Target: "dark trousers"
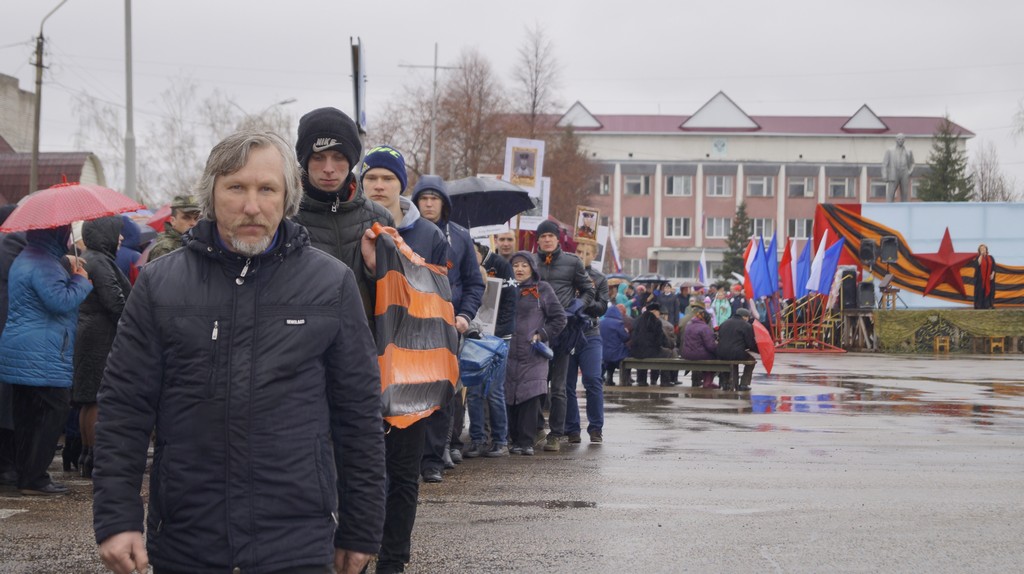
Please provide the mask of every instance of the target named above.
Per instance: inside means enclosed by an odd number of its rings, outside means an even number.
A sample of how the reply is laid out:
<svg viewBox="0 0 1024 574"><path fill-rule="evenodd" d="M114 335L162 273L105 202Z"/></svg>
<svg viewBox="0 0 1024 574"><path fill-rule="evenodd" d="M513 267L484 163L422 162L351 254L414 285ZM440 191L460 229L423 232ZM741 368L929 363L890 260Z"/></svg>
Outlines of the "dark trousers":
<svg viewBox="0 0 1024 574"><path fill-rule="evenodd" d="M556 353L555 357L550 361L548 379L550 385L548 394L549 404L549 412L548 425L551 435L560 436L565 435L566 399L566 391L565 384L569 366L570 355L566 353ZM539 429L543 429L543 414L538 410Z"/></svg>
<svg viewBox="0 0 1024 574"><path fill-rule="evenodd" d="M461 390L455 394L452 409L452 413L451 426L449 436L449 448L462 451L464 444L461 438L465 428L466 407Z"/></svg>
<svg viewBox="0 0 1024 574"><path fill-rule="evenodd" d="M533 447L537 432L537 420L541 413L541 403L543 395L539 395L517 404L508 406L508 421L510 440L510 445L521 447Z"/></svg>
<svg viewBox="0 0 1024 574"><path fill-rule="evenodd" d="M387 485L386 510L382 543L377 565L378 571L402 571L405 564L409 562L411 554L411 535L416 517L419 485L420 462L423 454L426 419L422 419L404 429L391 427L385 436Z"/></svg>
<svg viewBox="0 0 1024 574"><path fill-rule="evenodd" d="M456 399L453 395L450 401L434 412L423 421L425 425L424 432L424 444L420 467L422 472L433 471L442 471L444 467L443 457L445 449L449 449L449 434L451 430L451 419Z"/></svg>
<svg viewBox="0 0 1024 574"><path fill-rule="evenodd" d="M603 389L601 373L602 357L602 340L599 334L587 338L587 342L582 351L570 356L570 360L566 380L566 398L567 402L565 424L566 433L581 433L581 421L576 391L577 373L582 371L582 380L587 400L586 409L588 423L587 432L602 431L604 419L604 406Z"/></svg>
<svg viewBox="0 0 1024 574"><path fill-rule="evenodd" d="M56 445L66 420L70 405L70 393L68 388L46 387L37 387L22 385L14 385L13 403L14 407L16 456L16 467L18 474L18 488L27 489L34 489L46 486L51 480L47 470L55 455Z"/></svg>
<svg viewBox="0 0 1024 574"><path fill-rule="evenodd" d="M15 449L15 434L13 430L0 428L0 474L11 473L16 472Z"/></svg>

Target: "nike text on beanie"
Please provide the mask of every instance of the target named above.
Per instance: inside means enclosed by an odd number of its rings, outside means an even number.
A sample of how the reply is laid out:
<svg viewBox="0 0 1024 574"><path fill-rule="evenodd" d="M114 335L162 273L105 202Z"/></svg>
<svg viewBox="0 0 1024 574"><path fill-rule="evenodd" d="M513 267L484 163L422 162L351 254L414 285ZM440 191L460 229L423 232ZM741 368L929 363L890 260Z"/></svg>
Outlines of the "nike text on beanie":
<svg viewBox="0 0 1024 574"><path fill-rule="evenodd" d="M313 110L300 118L296 148L296 153L303 169L308 169L308 162L313 153L334 149L343 154L349 162L350 167L356 166L360 158L362 149L357 127L353 120L343 112L333 107L326 107Z"/></svg>
<svg viewBox="0 0 1024 574"><path fill-rule="evenodd" d="M367 152L367 155L364 157L362 166L359 172L360 179L370 170L376 168L382 168L392 172L398 179L401 185L401 191L404 192L407 185L407 172L404 158L400 152L388 146L377 146Z"/></svg>
<svg viewBox="0 0 1024 574"><path fill-rule="evenodd" d="M560 230L557 224L549 220L545 220L538 225L536 232L538 238L547 233L555 234L556 238L560 236Z"/></svg>

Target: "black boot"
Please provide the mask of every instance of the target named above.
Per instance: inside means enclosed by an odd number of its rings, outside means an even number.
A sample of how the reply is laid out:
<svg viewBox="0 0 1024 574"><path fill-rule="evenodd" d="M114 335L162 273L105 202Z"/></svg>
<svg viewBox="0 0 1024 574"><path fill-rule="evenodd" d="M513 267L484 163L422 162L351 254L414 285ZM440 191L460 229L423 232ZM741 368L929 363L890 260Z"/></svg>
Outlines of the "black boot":
<svg viewBox="0 0 1024 574"><path fill-rule="evenodd" d="M85 478L92 478L93 464L93 451L92 447L85 447L83 450L83 459L81 465L81 476Z"/></svg>
<svg viewBox="0 0 1024 574"><path fill-rule="evenodd" d="M80 467L79 463L82 452L82 444L80 436L70 438L66 437L64 446L62 450L63 471L70 472L73 468L77 471Z"/></svg>

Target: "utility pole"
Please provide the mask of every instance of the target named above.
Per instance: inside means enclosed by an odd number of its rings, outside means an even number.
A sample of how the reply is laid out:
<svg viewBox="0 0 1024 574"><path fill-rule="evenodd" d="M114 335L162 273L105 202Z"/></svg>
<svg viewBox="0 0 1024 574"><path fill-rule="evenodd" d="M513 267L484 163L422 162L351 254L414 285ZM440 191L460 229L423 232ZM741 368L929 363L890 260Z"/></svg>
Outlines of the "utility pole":
<svg viewBox="0 0 1024 574"><path fill-rule="evenodd" d="M438 44L435 42L434 63L432 66L426 65L400 65L400 67L413 68L433 68L433 85L431 115L430 140L428 168L430 174L436 174L435 168L436 132L437 102L438 92L437 74L439 69L461 69L457 66L438 66Z"/></svg>
<svg viewBox="0 0 1024 574"><path fill-rule="evenodd" d="M125 0L125 34L126 56L125 60L126 66L126 123L125 146L125 181L124 194L134 200L138 200L136 168L136 143L133 128L133 94L132 55L131 0Z"/></svg>
<svg viewBox="0 0 1024 574"><path fill-rule="evenodd" d="M35 62L36 70L34 122L34 134L30 173L30 180L28 193L32 193L38 190L38 167L41 113L42 74L44 66L43 58L44 52L44 42L43 27L47 19L68 0L63 0L41 20L39 35L36 42L36 58Z"/></svg>

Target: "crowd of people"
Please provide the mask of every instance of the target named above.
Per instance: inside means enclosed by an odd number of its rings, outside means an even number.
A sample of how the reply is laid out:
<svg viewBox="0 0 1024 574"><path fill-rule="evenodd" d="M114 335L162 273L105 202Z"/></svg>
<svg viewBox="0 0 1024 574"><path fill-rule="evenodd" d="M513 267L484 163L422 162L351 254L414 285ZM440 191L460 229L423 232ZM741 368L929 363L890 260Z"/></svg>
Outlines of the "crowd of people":
<svg viewBox="0 0 1024 574"><path fill-rule="evenodd" d="M140 245L137 224L128 216L112 216L54 228L7 234L0 239L0 329L0 485L30 496L59 496L69 489L48 474L58 442L63 442L63 469L93 480L95 533L102 561L114 572L144 571L150 560L162 573L259 568L271 572L361 572L374 554L378 573L402 572L408 563L421 483L438 483L465 458L493 458L559 451L564 443L604 441L604 388L625 356L723 357L737 347L750 348L742 293L676 293L668 283L648 292L643 286L613 285L591 265L597 246L582 240L574 254L563 251L559 226L549 221L538 225L535 253L519 250L513 232L475 242L468 230L450 220L453 205L443 178L423 174L410 191L404 156L386 143L364 152L355 123L337 108L320 108L301 117L294 149L270 132L240 131L215 145L193 191L174 198L164 231L148 246ZM378 306L375 223L393 230L426 263L446 274L453 329L461 340L479 335L478 313L488 277L500 280L500 299L494 333L506 346L488 383L456 393L424 417L400 429L381 417L381 379L386 372ZM637 372L638 385L657 384L660 373ZM147 469L150 474L148 512L139 495ZM576 390L581 381L586 399L584 423ZM675 384L674 372L661 374L662 384ZM630 373L619 374L620 384L630 385ZM462 442L467 415L469 444Z"/></svg>

